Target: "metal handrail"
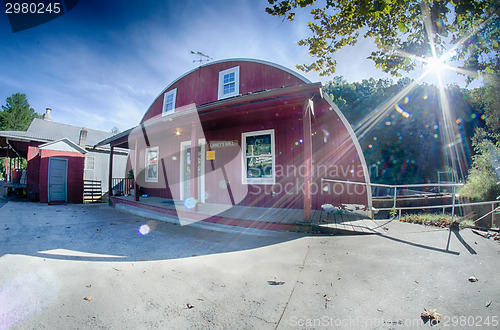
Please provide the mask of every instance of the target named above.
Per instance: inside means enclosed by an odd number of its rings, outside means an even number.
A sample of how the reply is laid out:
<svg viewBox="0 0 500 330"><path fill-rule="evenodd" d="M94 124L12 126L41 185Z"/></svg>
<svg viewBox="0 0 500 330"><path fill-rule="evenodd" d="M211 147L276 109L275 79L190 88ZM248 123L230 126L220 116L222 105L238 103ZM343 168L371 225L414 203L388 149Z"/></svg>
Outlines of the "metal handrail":
<svg viewBox="0 0 500 330"><path fill-rule="evenodd" d="M499 200L494 201L478 202L458 204L455 203L456 197L456 188L464 186L464 183L451 183L419 184L393 185L373 183L360 182L344 180L322 178L321 182L332 182L358 185L383 187L387 188L394 189L394 194L393 198L394 202L392 208L381 208L376 210L383 211L393 211L393 220L396 216L397 210L401 216L401 210L424 209L439 209L452 208L452 218L450 222L450 227L455 213L455 207L459 207L483 205L492 205L492 211L475 220L474 223L478 221L500 209L500 206L496 208L494 206L500 202ZM452 187L453 204L449 205L421 206L415 207L397 207L397 188L416 188L419 187Z"/></svg>
<svg viewBox="0 0 500 330"><path fill-rule="evenodd" d="M464 185L463 183L456 183L452 184L448 183L424 184L415 184L397 185L393 185L381 184L373 183L359 182L343 180L331 179L327 179L323 178L320 180L325 181L343 183L356 184L374 186L376 186L388 188L405 188L428 187L460 187Z"/></svg>

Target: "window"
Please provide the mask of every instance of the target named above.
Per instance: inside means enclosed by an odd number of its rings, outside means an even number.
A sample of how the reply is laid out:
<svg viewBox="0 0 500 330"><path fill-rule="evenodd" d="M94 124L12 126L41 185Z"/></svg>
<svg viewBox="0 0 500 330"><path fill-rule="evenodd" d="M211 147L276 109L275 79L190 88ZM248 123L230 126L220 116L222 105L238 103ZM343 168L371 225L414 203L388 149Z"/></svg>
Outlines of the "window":
<svg viewBox="0 0 500 330"><path fill-rule="evenodd" d="M242 151L243 155L242 168L242 183L253 184L275 184L275 149L274 130L263 130L254 132L242 133Z"/></svg>
<svg viewBox="0 0 500 330"><path fill-rule="evenodd" d="M218 100L230 97L239 95L239 66L219 72Z"/></svg>
<svg viewBox="0 0 500 330"><path fill-rule="evenodd" d="M95 158L92 156L86 156L85 161L85 169L88 170L94 170L95 168Z"/></svg>
<svg viewBox="0 0 500 330"><path fill-rule="evenodd" d="M175 108L176 100L176 95L177 89L174 89L164 94L164 98L163 109L162 115L166 115L174 112Z"/></svg>
<svg viewBox="0 0 500 330"><path fill-rule="evenodd" d="M159 147L153 147L151 148L147 148L146 151L146 159L145 180L147 182L158 182L158 165Z"/></svg>

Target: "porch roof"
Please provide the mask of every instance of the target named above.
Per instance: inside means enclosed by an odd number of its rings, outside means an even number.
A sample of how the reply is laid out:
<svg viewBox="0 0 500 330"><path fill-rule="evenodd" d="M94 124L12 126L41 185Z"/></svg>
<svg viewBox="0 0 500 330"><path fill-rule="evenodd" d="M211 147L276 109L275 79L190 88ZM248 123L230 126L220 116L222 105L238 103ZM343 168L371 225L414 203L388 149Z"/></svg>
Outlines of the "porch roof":
<svg viewBox="0 0 500 330"><path fill-rule="evenodd" d="M174 121L178 123L183 121L187 122L197 116L199 116L199 120L204 124L209 122L214 123L234 125L235 120L239 115L253 113L260 113L256 120L262 121L266 115L264 112L274 107L287 109L295 105L304 103L307 99L319 94L322 98L321 82L301 85L286 87L256 92L204 104L200 105L192 104L177 109L177 111L169 115L159 115L127 130L97 143L96 147L109 144L115 147L125 148L129 148L128 139L132 132L137 129L149 129L157 126L170 125ZM268 111L267 116L270 118L276 114Z"/></svg>

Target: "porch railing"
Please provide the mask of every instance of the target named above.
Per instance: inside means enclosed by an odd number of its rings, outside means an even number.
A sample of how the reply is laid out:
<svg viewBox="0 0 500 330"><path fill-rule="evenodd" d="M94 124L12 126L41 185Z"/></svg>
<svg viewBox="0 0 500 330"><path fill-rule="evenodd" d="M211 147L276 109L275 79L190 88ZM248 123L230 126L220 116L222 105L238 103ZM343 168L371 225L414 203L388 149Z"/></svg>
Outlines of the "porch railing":
<svg viewBox="0 0 500 330"><path fill-rule="evenodd" d="M130 195L132 191L130 191L132 188L134 183L134 179L130 178L112 178L112 186L113 194L115 194L115 192L119 192L120 195Z"/></svg>

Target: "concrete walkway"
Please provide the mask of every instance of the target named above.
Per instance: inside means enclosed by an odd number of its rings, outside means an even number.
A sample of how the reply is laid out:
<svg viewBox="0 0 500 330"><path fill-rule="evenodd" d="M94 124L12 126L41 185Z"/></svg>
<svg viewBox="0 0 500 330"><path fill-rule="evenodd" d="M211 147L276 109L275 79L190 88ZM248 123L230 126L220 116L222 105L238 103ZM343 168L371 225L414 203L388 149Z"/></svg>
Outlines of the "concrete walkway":
<svg viewBox="0 0 500 330"><path fill-rule="evenodd" d="M289 329L293 328L396 329L423 327L430 328L419 316L424 308L437 310L443 315L440 325L431 328L485 328L500 316L500 266L498 262L500 245L466 230L452 234L447 250L448 231L416 225L394 222L387 224L384 234L357 236L309 236L296 233L237 228L224 232L158 222L119 212L105 205L49 205L10 202L0 209L0 328L27 329L185 329ZM148 225L150 232L144 235L139 234L139 227ZM459 320L471 321L473 326L460 326ZM473 283L467 281L471 275L479 279Z"/></svg>
<svg viewBox="0 0 500 330"><path fill-rule="evenodd" d="M135 201L132 196L122 196L120 197L112 197L114 207L125 212L183 225L195 223L199 226L206 226L211 224L235 226L249 228L290 231L301 231L305 229L300 226L312 227L317 230L340 234L373 234L380 233L380 228L386 221L372 220L362 215L346 212L337 213L313 209L311 222L303 222L303 209L290 209L224 205L218 204L203 203L198 205L198 210L194 211L185 207L182 201L177 201L156 197L141 197L139 201Z"/></svg>

